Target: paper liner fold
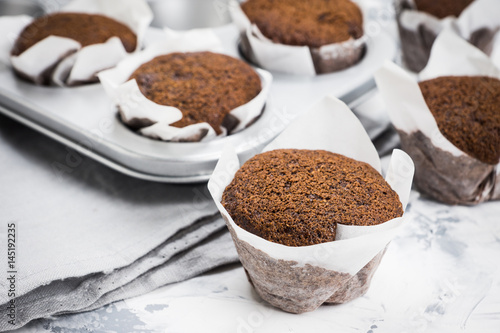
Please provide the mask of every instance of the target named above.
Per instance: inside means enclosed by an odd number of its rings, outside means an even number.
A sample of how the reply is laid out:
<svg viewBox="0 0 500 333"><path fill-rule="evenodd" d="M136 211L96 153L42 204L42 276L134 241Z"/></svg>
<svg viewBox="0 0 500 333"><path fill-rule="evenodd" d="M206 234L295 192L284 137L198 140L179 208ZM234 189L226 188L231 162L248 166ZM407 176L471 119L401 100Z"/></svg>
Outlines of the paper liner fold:
<svg viewBox="0 0 500 333"><path fill-rule="evenodd" d="M493 64L498 68L500 68L500 33L497 33L494 38L493 43L492 51L490 55L490 58Z"/></svg>
<svg viewBox="0 0 500 333"><path fill-rule="evenodd" d="M452 28L445 28L438 36L431 52L431 56L426 66L418 75L420 81L427 80L442 76L475 76L479 75L500 78L500 70L486 54L463 39Z"/></svg>
<svg viewBox="0 0 500 333"><path fill-rule="evenodd" d="M415 183L420 191L439 201L451 204L473 205L484 201L500 199L500 188L499 166L486 164L468 155L455 146L443 136L438 127L437 123L427 105L416 80L402 69L392 63L386 63L375 75L377 86L386 103L390 118L400 135L402 147L414 160L416 166ZM445 28L435 41L428 64L420 74L422 81L442 76L487 76L500 78L500 71L484 53L465 41L451 29Z"/></svg>
<svg viewBox="0 0 500 333"><path fill-rule="evenodd" d="M6 65L10 65L11 50L17 38L26 26L32 22L33 18L27 15L18 15L14 16L0 16L0 30L2 33L0 36L0 62Z"/></svg>
<svg viewBox="0 0 500 333"><path fill-rule="evenodd" d="M416 166L415 183L420 191L439 201L450 204L456 204L473 205L484 201L500 199L500 193L498 189L500 185L500 177L498 177L498 166L488 165L468 156L455 156L444 150L433 145L427 136L420 131L409 133L399 130L402 148L412 157Z"/></svg>
<svg viewBox="0 0 500 333"><path fill-rule="evenodd" d="M496 35L500 29L500 19L498 15L500 11L500 3L495 0L476 0L469 5L457 18L451 16L441 19L427 13L417 10L413 0L396 0L395 3L397 20L403 54L403 58L407 67L414 72L418 72L424 68L428 61L433 43L439 33L445 28L453 27L462 37L489 55L492 51Z"/></svg>
<svg viewBox="0 0 500 333"><path fill-rule="evenodd" d="M0 59L9 59L12 67L20 76L37 84L49 85L53 84L61 86L73 86L97 81L96 73L102 70L110 68L128 55L118 37L113 37L104 43L96 44L82 47L80 43L72 39L55 36L50 36L38 42L18 56L11 56L10 53L14 43L24 27L32 21L22 17L6 17L0 17L0 27L6 27L5 33L0 38ZM75 12L93 14L99 14L110 17L128 26L137 35L137 44L136 51L140 49L147 28L152 20L152 13L147 4L144 0L109 0L105 1L93 0L75 0L63 7L60 12Z"/></svg>
<svg viewBox="0 0 500 333"><path fill-rule="evenodd" d="M165 28L165 37L163 41L152 44L142 51L128 57L122 61L114 68L100 72L98 76L106 92L117 106L123 122L133 128L139 129L140 133L146 136L166 141L207 141L217 137L215 130L207 123L199 123L180 128L169 126L182 118L182 112L177 108L158 104L146 98L140 90L135 79L128 80L132 73L141 65L158 56L176 52L189 52L208 51L218 53L223 53L222 43L212 29L196 29L180 32ZM232 110L226 118L231 124L223 123L222 135L235 133L245 128L261 115L266 101L272 80L271 74L261 69L255 69L261 80L262 88L259 94L249 102Z"/></svg>
<svg viewBox="0 0 500 333"><path fill-rule="evenodd" d="M307 46L295 46L276 43L264 36L256 25L251 23L241 8L238 2L234 0L230 0L228 7L233 21L239 28L241 40L240 42L241 50L246 57L248 59L262 68L272 71L294 74L307 75L313 75L332 72L344 69L355 64L361 59L364 54L366 43L366 36L356 39L352 38L346 41L338 43L326 45L318 48L311 48Z"/></svg>
<svg viewBox="0 0 500 333"><path fill-rule="evenodd" d="M248 232L236 225L221 203L223 191L232 180L240 165L233 147L227 145L208 184L208 188L232 235L242 263L246 270L250 280L261 297L270 303L286 311L297 313L312 311L325 302L342 303L364 294L368 287L372 276L388 243L394 238L403 222L403 216L375 226L346 226L337 224L337 241L308 246L292 247L270 242ZM380 162L376 151L359 121L344 103L333 97L326 97L310 110L291 123L289 127L264 149L264 151L285 148L328 150L369 164L380 171ZM395 150L386 179L399 196L404 210L408 201L414 169L412 161L406 153Z"/></svg>

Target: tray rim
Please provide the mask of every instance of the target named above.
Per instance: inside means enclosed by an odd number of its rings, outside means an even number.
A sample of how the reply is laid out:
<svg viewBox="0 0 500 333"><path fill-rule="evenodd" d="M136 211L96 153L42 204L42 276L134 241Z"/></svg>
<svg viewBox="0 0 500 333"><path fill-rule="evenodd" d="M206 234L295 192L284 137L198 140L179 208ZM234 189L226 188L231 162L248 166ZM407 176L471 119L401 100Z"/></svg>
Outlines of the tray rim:
<svg viewBox="0 0 500 333"><path fill-rule="evenodd" d="M151 181L179 184L188 183L199 183L206 182L210 178L211 174L198 175L192 176L181 176L177 177L169 176L163 176L150 174L134 170L128 167L107 158L91 150L84 147L60 134L50 130L44 126L39 124L35 121L8 109L0 104L0 113L31 128L44 135L96 161L110 168L127 175L136 178Z"/></svg>

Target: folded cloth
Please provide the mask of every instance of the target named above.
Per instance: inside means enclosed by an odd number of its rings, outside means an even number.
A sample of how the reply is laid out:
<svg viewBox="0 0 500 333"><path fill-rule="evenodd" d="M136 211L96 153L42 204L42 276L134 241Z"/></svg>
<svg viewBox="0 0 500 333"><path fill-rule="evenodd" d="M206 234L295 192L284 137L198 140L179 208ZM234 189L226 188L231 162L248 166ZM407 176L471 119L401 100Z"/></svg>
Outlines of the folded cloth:
<svg viewBox="0 0 500 333"><path fill-rule="evenodd" d="M1 240L6 242L8 224L16 223L15 293L16 297L16 325L8 324L9 316L0 316L0 330L15 329L34 319L58 313L83 311L132 295L149 291L162 285L187 278L223 264L238 261L230 237L209 237L224 226L206 192L206 185L174 185L154 183L130 178L105 167L7 118L0 116L0 234ZM7 292L0 292L0 311L5 314L7 303L11 300ZM0 290L7 291L7 279L0 279ZM204 251L194 251L202 240ZM8 260L5 254L2 264L3 268Z"/></svg>
<svg viewBox="0 0 500 333"><path fill-rule="evenodd" d="M100 298L92 305L79 311L88 311L96 309L112 302L145 294L164 285L185 280L210 270L215 266L220 266L239 261L238 257L230 236L226 228L223 220L219 217L219 221L223 229L219 231L188 251L180 253L166 263L151 270L142 275L130 283L112 291Z"/></svg>
<svg viewBox="0 0 500 333"><path fill-rule="evenodd" d="M54 281L48 285L40 287L20 297L16 301L17 314L15 327L21 327L33 319L92 310L116 301L144 294L167 284L184 280L202 273L220 265L234 262L238 260L237 254L232 244L231 239L225 228L225 223L218 214L201 220L184 230L129 266L124 267L109 273L97 273L85 277ZM13 329L12 325L0 322L0 330ZM5 306L1 306L0 311L6 311Z"/></svg>

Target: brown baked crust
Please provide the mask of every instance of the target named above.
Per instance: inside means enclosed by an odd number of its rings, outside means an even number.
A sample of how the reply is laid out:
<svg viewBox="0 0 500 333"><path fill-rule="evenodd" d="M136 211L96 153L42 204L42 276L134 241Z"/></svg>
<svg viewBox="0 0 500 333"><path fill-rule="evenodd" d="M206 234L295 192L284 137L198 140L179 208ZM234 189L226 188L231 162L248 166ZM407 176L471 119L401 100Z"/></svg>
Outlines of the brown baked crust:
<svg viewBox="0 0 500 333"><path fill-rule="evenodd" d="M86 46L105 42L111 37L116 36L120 38L127 52L131 52L135 50L137 42L137 38L133 31L125 25L111 18L102 15L78 13L57 13L41 17L35 20L25 28L18 37L10 53L16 57L38 42L51 35L70 38L79 41L82 46Z"/></svg>
<svg viewBox="0 0 500 333"><path fill-rule="evenodd" d="M376 225L403 215L402 206L398 196L376 170L368 164L354 160L344 156L321 150L280 149L267 152L254 156L239 169L230 185L225 190L221 202L238 226L269 241L290 246L306 246L335 240L337 223L352 225Z"/></svg>
<svg viewBox="0 0 500 333"><path fill-rule="evenodd" d="M493 165L498 164L500 159L500 80L494 78L477 76L471 77L464 76L450 77L441 77L419 83L424 98L438 125L440 131L448 140L465 153L485 163Z"/></svg>
<svg viewBox="0 0 500 333"><path fill-rule="evenodd" d="M432 0L414 0L416 7L419 11L423 11L432 15L439 18L443 18L451 15L452 16L458 17L461 13L468 5L475 0L438 0L440 1Z"/></svg>
<svg viewBox="0 0 500 333"><path fill-rule="evenodd" d="M348 0L316 0L312 1L292 0L248 0L240 6L252 23L255 23L264 35L275 42L288 45L304 45L315 48L330 44L343 42L351 38L358 39L363 35L363 20L361 11L357 5Z"/></svg>
<svg viewBox="0 0 500 333"><path fill-rule="evenodd" d="M261 81L256 72L247 64L240 60L225 55L208 52L194 52L192 53L175 53L159 56L144 64L134 71L130 78L136 80L141 91L147 98L158 104L172 106L178 108L183 114L182 119L170 125L179 128L198 123L207 122L213 127L217 134L221 133L220 128L229 112L237 107L247 103L258 95L261 90Z"/></svg>

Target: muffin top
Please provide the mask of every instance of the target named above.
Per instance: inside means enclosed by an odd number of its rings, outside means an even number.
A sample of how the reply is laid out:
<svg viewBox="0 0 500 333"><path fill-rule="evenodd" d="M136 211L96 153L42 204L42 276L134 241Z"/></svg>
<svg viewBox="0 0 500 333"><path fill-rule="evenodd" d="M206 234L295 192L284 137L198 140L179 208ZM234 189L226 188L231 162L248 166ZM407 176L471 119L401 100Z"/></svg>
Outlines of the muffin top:
<svg viewBox="0 0 500 333"><path fill-rule="evenodd" d="M475 0L419 0L414 0L417 9L424 12L428 13L434 16L439 18L443 18L451 15L452 16L458 17L461 13L468 5Z"/></svg>
<svg viewBox="0 0 500 333"><path fill-rule="evenodd" d="M499 163L500 157L500 80L494 78L479 76L470 77L464 76L448 76L420 82L419 85L425 100L438 125L440 132L452 143L458 148L469 155L485 163L494 165Z"/></svg>
<svg viewBox="0 0 500 333"><path fill-rule="evenodd" d="M258 154L246 162L237 172L232 182L225 189L221 202L238 226L269 241L289 246L306 246L335 240L337 223L349 225L376 225L403 215L402 205L397 194L374 168L368 164L337 154L321 150L280 149Z"/></svg>
<svg viewBox="0 0 500 333"><path fill-rule="evenodd" d="M55 36L71 38L79 42L83 46L102 43L106 42L111 37L116 36L120 38L127 52L131 52L135 50L137 42L137 38L133 31L125 25L111 18L102 15L78 13L57 13L41 17L35 20L25 28L18 37L10 54L15 56L19 55L38 42L49 36Z"/></svg>
<svg viewBox="0 0 500 333"><path fill-rule="evenodd" d="M240 60L225 55L208 52L194 52L192 53L173 53L157 57L136 69L129 79L136 79L141 92L149 99L158 104L176 107L182 112L182 119L170 125L177 127L184 127L188 125L204 122L208 123L213 127L217 134L221 133L221 126L227 114L235 108L248 102L258 95L261 90L261 81L256 72L247 64Z"/></svg>
<svg viewBox="0 0 500 333"><path fill-rule="evenodd" d="M342 42L352 38L357 39L363 35L363 20L361 12L358 6L349 0L313 0L309 1L295 0L248 0L241 5L242 9L251 22L257 25L263 35L277 43L292 45L303 45L316 48L324 45Z"/></svg>

